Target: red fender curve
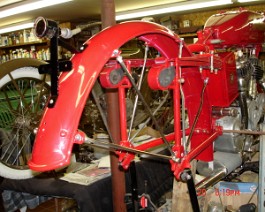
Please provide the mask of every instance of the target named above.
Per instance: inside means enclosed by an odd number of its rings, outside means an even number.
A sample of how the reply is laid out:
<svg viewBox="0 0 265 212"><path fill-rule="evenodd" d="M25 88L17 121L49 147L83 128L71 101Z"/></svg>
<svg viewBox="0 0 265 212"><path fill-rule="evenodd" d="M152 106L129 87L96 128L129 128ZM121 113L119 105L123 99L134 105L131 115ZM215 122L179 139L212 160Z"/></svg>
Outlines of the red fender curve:
<svg viewBox="0 0 265 212"><path fill-rule="evenodd" d="M62 73L59 79L59 96L54 108L46 108L37 133L32 154L32 158L29 162L29 167L34 170L39 171L48 171L69 164L72 149L75 139L80 118L87 98L96 80L104 65L109 59L113 53L113 50L117 49L125 43L133 38L137 37L142 40L148 43L149 46L154 46L165 58L178 58L180 41L179 37L163 26L154 23L135 21L130 22L125 22L106 29L94 36L86 42L87 47L84 51L73 56L72 60L73 68L70 72ZM185 44L182 50L182 56L192 56ZM194 95L194 88L193 91L188 91L188 95ZM195 95L199 97L199 92L195 91ZM202 87L202 82L199 81L200 87ZM199 76L195 74L197 78Z"/></svg>

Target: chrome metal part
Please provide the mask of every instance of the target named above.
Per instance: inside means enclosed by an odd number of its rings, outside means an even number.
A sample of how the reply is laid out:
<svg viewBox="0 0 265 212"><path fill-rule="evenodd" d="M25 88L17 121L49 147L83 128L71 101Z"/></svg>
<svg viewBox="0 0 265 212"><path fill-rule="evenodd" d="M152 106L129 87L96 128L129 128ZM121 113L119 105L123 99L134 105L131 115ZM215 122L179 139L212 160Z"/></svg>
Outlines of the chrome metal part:
<svg viewBox="0 0 265 212"><path fill-rule="evenodd" d="M85 139L85 143L93 147L97 147L105 149L109 149L107 150L112 151L120 150L125 151L136 154L139 154L152 156L158 158L169 160L170 160L173 158L170 156L148 152L135 149L128 147L123 146L116 144L107 142L104 140L98 140L100 139L95 140L87 137Z"/></svg>
<svg viewBox="0 0 265 212"><path fill-rule="evenodd" d="M225 169L226 171L226 175L230 174L230 173L242 164L242 160L241 155L242 154L234 153L223 152L218 151L214 153L214 156L213 167L210 166L208 162L198 161L197 166L197 170L199 173L200 174L204 176L213 176L218 170L222 170Z"/></svg>
<svg viewBox="0 0 265 212"><path fill-rule="evenodd" d="M265 103L265 94L263 93L259 93L261 94L256 95L256 99L254 99L248 103L248 107L249 121L248 123L249 129L254 130L256 130L259 122L261 118L264 113Z"/></svg>
<svg viewBox="0 0 265 212"><path fill-rule="evenodd" d="M243 130L223 130L224 133L234 133L241 134L256 135L265 135L265 132L261 131L257 131Z"/></svg>
<svg viewBox="0 0 265 212"><path fill-rule="evenodd" d="M256 78L255 80L252 76L249 82L249 96L253 97L251 98L256 98L257 94L258 94L257 87L257 85L256 87L257 83Z"/></svg>
<svg viewBox="0 0 265 212"><path fill-rule="evenodd" d="M231 152L236 153L242 150L242 149L244 145L244 135L239 134L230 132L230 133L224 133L222 136L220 136L216 139L214 147L216 151ZM224 131L225 132L225 130L240 130L241 124L240 118L238 117L237 117L226 116L221 118L216 121L217 124L223 127Z"/></svg>
<svg viewBox="0 0 265 212"><path fill-rule="evenodd" d="M239 108L225 108L217 107L213 107L212 110L212 114L218 116L230 116L235 117L239 114L238 109Z"/></svg>
<svg viewBox="0 0 265 212"><path fill-rule="evenodd" d="M143 66L141 70L140 79L139 78L138 89L140 90L142 86L144 73L145 72L147 57L149 48L147 47L149 46L145 46L144 62ZM138 102L139 97L137 93L134 101L133 110L131 118L129 130L128 134L128 138L130 138L131 133L132 129L135 116Z"/></svg>
<svg viewBox="0 0 265 212"><path fill-rule="evenodd" d="M210 176L209 176L205 178L201 181L195 185L197 191L198 190L207 189L212 186L216 184L218 182L223 178L225 177L227 172L226 168L225 168L218 170L218 171Z"/></svg>

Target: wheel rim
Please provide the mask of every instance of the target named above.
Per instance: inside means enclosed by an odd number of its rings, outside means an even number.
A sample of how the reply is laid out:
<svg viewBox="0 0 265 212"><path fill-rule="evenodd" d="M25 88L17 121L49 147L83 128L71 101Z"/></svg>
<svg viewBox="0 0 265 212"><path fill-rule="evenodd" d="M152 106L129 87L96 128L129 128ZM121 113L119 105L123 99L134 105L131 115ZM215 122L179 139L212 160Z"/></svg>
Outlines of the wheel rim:
<svg viewBox="0 0 265 212"><path fill-rule="evenodd" d="M1 147L0 145L1 154L0 161L4 164L14 169L28 169L27 162L31 155L32 147L34 140L34 130L38 125L47 100L49 89L49 85L45 81L45 76L42 80L29 77L14 79L11 72L9 75L11 80L5 84L0 88L0 127L2 136Z"/></svg>

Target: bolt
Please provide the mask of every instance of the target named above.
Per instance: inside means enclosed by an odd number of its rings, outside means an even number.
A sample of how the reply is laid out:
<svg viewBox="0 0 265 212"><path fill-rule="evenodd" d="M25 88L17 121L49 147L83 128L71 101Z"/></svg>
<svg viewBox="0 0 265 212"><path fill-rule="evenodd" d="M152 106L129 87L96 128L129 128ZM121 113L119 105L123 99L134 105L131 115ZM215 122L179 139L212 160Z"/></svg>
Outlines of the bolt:
<svg viewBox="0 0 265 212"><path fill-rule="evenodd" d="M62 137L66 137L67 133L65 130L62 130L60 133L61 138Z"/></svg>
<svg viewBox="0 0 265 212"><path fill-rule="evenodd" d="M191 175L187 174L186 177L187 180L190 180L191 179Z"/></svg>
<svg viewBox="0 0 265 212"><path fill-rule="evenodd" d="M186 181L191 179L191 175L184 171L181 175L181 180L185 182L186 182Z"/></svg>
<svg viewBox="0 0 265 212"><path fill-rule="evenodd" d="M180 161L180 159L175 157L174 155L172 158L173 161L179 163Z"/></svg>
<svg viewBox="0 0 265 212"><path fill-rule="evenodd" d="M119 52L118 48L117 50L116 48L113 52L113 55L117 55Z"/></svg>
<svg viewBox="0 0 265 212"><path fill-rule="evenodd" d="M35 128L33 131L34 134L36 135L38 131L38 128Z"/></svg>
<svg viewBox="0 0 265 212"><path fill-rule="evenodd" d="M78 135L75 135L75 139L76 141L80 141L82 138L80 134L76 134Z"/></svg>

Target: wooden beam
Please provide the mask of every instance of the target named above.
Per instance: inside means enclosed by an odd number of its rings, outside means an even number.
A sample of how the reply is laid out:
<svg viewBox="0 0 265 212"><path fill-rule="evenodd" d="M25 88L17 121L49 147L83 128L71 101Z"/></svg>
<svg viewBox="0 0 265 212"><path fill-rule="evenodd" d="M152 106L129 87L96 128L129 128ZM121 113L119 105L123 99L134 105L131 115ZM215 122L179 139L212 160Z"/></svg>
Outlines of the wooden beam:
<svg viewBox="0 0 265 212"><path fill-rule="evenodd" d="M116 154L110 151L111 170L112 180L112 186L113 208L113 212L122 212L126 211L126 205L124 201L125 194L126 190L125 185L125 175L124 171L119 168L119 163L118 158ZM107 103L108 124L110 129L110 132L114 141L114 143L119 144L121 137L119 119L119 109L117 105L118 101L118 93L117 89L112 89L107 91L106 99ZM109 26L116 25L115 18L115 7L114 0L101 0L101 15L102 27L103 29Z"/></svg>

